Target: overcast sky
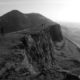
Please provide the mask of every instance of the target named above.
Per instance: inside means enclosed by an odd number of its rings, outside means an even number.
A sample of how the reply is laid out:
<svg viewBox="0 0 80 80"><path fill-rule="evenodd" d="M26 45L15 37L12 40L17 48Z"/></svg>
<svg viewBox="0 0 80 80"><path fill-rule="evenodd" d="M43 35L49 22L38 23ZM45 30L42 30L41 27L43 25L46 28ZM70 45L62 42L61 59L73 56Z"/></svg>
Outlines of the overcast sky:
<svg viewBox="0 0 80 80"><path fill-rule="evenodd" d="M13 9L20 10L22 12L26 13L35 12L43 14L45 16L46 16L51 19L55 21L66 21L70 22L68 21L73 22L80 22L80 0L0 0L0 15L2 15L11 10L15 10Z"/></svg>

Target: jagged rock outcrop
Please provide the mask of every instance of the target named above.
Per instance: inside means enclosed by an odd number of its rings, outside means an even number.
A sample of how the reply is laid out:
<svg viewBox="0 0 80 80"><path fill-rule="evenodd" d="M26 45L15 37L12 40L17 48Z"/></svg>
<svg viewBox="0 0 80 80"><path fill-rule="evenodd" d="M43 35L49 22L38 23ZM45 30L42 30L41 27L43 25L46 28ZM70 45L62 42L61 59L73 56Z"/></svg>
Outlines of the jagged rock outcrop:
<svg viewBox="0 0 80 80"><path fill-rule="evenodd" d="M75 76L79 76L80 74L79 72L80 68L80 49L72 42L64 36L62 35L61 26L58 24L54 22L51 24L45 23L48 19L47 19L43 17L44 21L45 25L43 28L43 24L39 29L39 26L35 25L37 24L36 22L34 27L32 28L30 27L29 29L25 28L25 30L21 29L21 30L17 28L18 30L17 32L14 28L14 33L13 30L10 34L10 31L9 31L8 35L6 30L6 34L2 36L0 36L0 80L19 80L19 79L22 80L63 80L68 78L66 78L68 73L72 75ZM14 11L8 14L12 15ZM34 17L33 19L29 18L32 20L34 20ZM7 28L9 27L3 26ZM41 19L36 18L39 20ZM33 24L32 22L31 26ZM67 74L63 74L66 73L67 73ZM11 18L12 16L9 18ZM11 24L12 26L12 23Z"/></svg>

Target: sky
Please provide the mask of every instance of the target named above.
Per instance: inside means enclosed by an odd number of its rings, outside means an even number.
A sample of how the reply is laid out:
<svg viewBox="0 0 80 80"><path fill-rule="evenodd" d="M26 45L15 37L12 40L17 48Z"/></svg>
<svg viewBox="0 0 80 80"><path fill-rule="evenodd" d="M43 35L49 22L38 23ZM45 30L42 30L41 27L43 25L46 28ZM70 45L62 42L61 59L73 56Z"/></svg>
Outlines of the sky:
<svg viewBox="0 0 80 80"><path fill-rule="evenodd" d="M80 0L0 0L0 16L6 13L7 12L11 11L12 10L18 10L24 13L29 13L33 12L36 13L40 13L54 21L58 21L69 22L80 22L80 8L79 10L80 6Z"/></svg>

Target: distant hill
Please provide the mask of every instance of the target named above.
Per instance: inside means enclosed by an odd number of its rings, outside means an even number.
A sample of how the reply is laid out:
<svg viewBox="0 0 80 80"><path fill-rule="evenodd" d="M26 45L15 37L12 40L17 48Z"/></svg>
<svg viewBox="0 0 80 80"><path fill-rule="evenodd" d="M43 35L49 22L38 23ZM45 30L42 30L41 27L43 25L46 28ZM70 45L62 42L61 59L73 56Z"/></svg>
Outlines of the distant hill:
<svg viewBox="0 0 80 80"><path fill-rule="evenodd" d="M36 27L37 30L41 28L43 28L41 27L48 25L46 26L56 24L54 22L45 17L40 14L36 13L25 14L20 12L21 11L15 10L13 10L9 12L0 17L0 29L3 28L4 32L7 33L13 32L25 29L29 28L33 29L34 28L35 29ZM1 33L1 29L0 31Z"/></svg>
<svg viewBox="0 0 80 80"><path fill-rule="evenodd" d="M0 17L0 28L3 27L4 28L4 32L7 33L15 31L24 29L28 27L29 27L30 23L29 18L25 17L24 14L16 10L12 10L14 11L11 11L7 13Z"/></svg>
<svg viewBox="0 0 80 80"><path fill-rule="evenodd" d="M57 23L53 21L42 15L38 13L31 13L29 14L24 14L29 17L31 21L31 25L34 27L38 26L36 27L40 28L42 25L47 27L47 26L51 25L55 25Z"/></svg>

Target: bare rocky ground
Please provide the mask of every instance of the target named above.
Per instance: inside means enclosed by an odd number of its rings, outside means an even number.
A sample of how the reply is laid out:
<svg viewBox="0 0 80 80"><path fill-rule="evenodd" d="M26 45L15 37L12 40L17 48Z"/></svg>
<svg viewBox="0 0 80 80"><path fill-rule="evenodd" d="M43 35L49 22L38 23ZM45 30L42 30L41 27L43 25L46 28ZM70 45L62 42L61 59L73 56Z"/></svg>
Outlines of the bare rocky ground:
<svg viewBox="0 0 80 80"><path fill-rule="evenodd" d="M41 29L35 28L31 29L27 29L13 32L7 33L3 34L5 35L0 35L0 80L79 80L80 70L80 48L78 47L71 41L63 35L62 36L61 26L59 24L55 23L56 24L45 27Z"/></svg>

